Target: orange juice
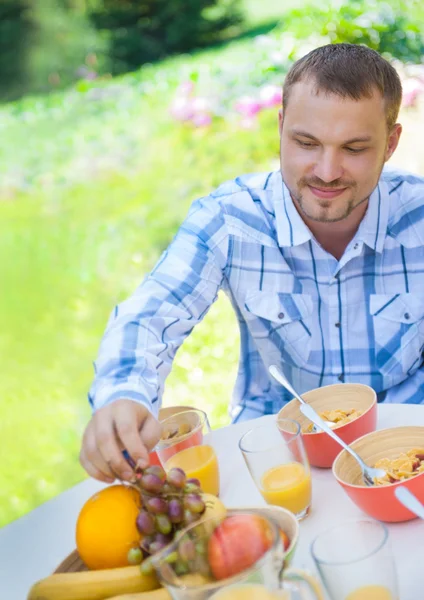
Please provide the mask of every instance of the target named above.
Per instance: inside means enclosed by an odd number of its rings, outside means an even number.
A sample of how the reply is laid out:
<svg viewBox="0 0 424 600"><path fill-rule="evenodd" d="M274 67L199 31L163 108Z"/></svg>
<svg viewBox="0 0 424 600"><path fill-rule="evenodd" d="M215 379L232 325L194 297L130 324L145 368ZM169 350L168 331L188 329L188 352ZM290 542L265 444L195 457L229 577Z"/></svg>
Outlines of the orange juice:
<svg viewBox="0 0 424 600"><path fill-rule="evenodd" d="M168 471L174 467L178 467L185 471L187 478L196 478L200 481L202 491L213 495L218 496L219 492L219 471L217 457L212 447L207 445L200 445L187 448L176 454L166 461L164 470Z"/></svg>
<svg viewBox="0 0 424 600"><path fill-rule="evenodd" d="M270 469L263 475L260 488L261 493L267 503L283 507L289 510L295 514L301 513L310 506L311 498L311 477L302 464L294 462L277 466Z"/></svg>
<svg viewBox="0 0 424 600"><path fill-rule="evenodd" d="M291 597L287 595L287 592L272 592L262 585L258 584L243 584L245 585L229 586L215 593L209 600L287 600Z"/></svg>
<svg viewBox="0 0 424 600"><path fill-rule="evenodd" d="M392 594L389 589L384 586L376 585L371 585L369 586L364 586L359 588L347 596L346 600L396 600Z"/></svg>

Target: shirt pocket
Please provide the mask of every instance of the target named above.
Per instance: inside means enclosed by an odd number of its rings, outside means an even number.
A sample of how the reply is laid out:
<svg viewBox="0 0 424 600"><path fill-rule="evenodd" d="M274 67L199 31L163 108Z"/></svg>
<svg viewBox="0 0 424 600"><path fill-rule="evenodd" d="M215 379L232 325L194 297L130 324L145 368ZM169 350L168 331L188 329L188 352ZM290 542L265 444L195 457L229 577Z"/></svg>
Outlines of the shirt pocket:
<svg viewBox="0 0 424 600"><path fill-rule="evenodd" d="M375 359L378 370L385 376L389 378L388 384L392 385L404 379L406 375L410 375L418 369L422 361L422 354L424 343L424 295L409 293L401 293L394 295L376 294L370 296L370 311L373 321L375 341Z"/></svg>
<svg viewBox="0 0 424 600"><path fill-rule="evenodd" d="M313 310L312 296L304 294L276 293L257 291L247 294L245 299L246 319L250 331L259 349L265 358L272 355L277 350L279 354L279 359L293 366L304 367L307 363L311 349L311 321Z"/></svg>

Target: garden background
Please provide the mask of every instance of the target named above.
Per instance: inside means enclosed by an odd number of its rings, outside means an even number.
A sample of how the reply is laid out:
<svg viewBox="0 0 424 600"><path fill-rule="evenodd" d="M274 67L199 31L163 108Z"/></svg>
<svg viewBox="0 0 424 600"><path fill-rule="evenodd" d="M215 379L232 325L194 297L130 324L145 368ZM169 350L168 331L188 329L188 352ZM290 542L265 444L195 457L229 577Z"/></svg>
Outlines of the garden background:
<svg viewBox="0 0 424 600"><path fill-rule="evenodd" d="M292 61L316 46L330 42L366 43L394 61L405 83L401 121L405 127L400 146L391 163L424 175L423 37L424 7L420 0L344 0L320 5L302 0L153 0L32 0L0 0L0 444L0 527L85 478L78 461L81 436L90 415L86 394L93 376L92 364L109 314L114 305L134 290L172 238L193 200L223 182L243 173L273 169L278 166L277 110L281 100L281 84ZM166 389L164 404L191 404L206 409L214 428L228 423L227 408L235 378L240 336L228 301L221 296L178 353Z"/></svg>

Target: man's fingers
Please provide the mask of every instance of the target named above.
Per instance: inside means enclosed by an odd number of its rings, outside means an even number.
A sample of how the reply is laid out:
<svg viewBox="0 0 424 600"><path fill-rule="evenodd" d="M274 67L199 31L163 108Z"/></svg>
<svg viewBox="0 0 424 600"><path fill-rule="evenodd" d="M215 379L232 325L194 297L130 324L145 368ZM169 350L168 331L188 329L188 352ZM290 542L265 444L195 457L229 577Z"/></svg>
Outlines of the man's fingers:
<svg viewBox="0 0 424 600"><path fill-rule="evenodd" d="M80 461L83 467L88 471L87 466L91 464L91 469L99 472L102 476L101 480L106 480L111 482L115 480L116 476L102 457L97 446L95 435L95 431L93 422L90 422L84 434L80 456ZM100 478L90 472L89 474L96 478Z"/></svg>
<svg viewBox="0 0 424 600"><path fill-rule="evenodd" d="M90 476L98 480L108 483L113 483L116 477L111 477L107 476L93 465L87 458L83 450L82 449L80 456L80 462L82 466Z"/></svg>
<svg viewBox="0 0 424 600"><path fill-rule="evenodd" d="M108 418L98 418L95 422L95 434L97 446L101 456L111 470L119 479L126 480L130 480L133 476L133 472L130 466L123 456L122 452L118 444L117 436L112 419ZM100 417L100 413L96 416Z"/></svg>
<svg viewBox="0 0 424 600"><path fill-rule="evenodd" d="M140 430L141 437L146 448L149 451L153 449L161 438L162 430L162 425L156 420L154 416L149 413L146 418Z"/></svg>
<svg viewBox="0 0 424 600"><path fill-rule="evenodd" d="M133 415L121 411L115 415L115 428L120 441L123 447L125 448L132 459L141 466L146 466L149 464L148 451L143 442L137 427L137 423Z"/></svg>

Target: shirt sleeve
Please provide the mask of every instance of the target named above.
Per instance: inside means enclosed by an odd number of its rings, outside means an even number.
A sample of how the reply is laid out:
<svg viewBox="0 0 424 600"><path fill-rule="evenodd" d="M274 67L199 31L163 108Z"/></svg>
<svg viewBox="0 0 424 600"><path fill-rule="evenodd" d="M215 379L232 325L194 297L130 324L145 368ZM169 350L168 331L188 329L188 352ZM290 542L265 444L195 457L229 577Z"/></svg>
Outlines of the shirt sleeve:
<svg viewBox="0 0 424 600"><path fill-rule="evenodd" d="M228 251L228 238L222 206L218 198L209 196L194 202L186 218L169 247L162 255L155 267L130 298L117 305L110 316L94 365L95 376L88 395L93 412L120 398L127 398L145 405L154 414L158 413L165 380L171 369L173 359L178 349L196 324L200 322L216 299L225 275Z"/></svg>
<svg viewBox="0 0 424 600"><path fill-rule="evenodd" d="M402 382L388 390L384 399L384 404L393 403L420 404L424 404L424 366L421 366L414 374L406 379Z"/></svg>

